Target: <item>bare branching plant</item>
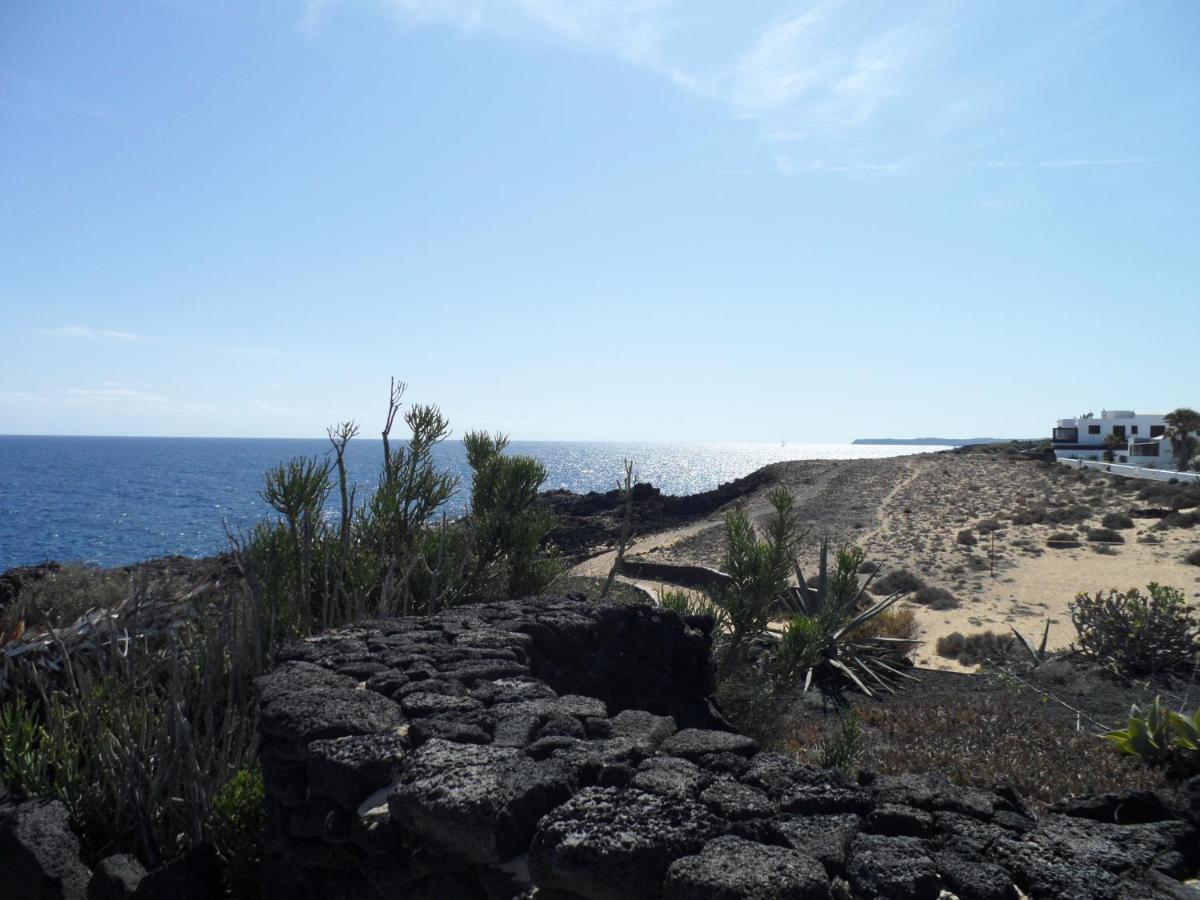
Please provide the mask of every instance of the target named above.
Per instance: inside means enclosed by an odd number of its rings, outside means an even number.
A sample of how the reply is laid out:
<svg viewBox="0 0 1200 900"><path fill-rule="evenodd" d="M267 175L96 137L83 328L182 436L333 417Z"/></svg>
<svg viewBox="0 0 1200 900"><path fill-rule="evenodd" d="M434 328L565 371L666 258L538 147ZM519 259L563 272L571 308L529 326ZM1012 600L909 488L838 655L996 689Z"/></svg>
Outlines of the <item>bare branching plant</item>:
<svg viewBox="0 0 1200 900"><path fill-rule="evenodd" d="M623 512L622 525L618 541L617 552L600 595L601 600L607 598L614 582L621 568L630 540L632 529L632 521L634 476L634 461L630 459L623 460L624 468L624 476L619 488L621 492L623 503Z"/></svg>

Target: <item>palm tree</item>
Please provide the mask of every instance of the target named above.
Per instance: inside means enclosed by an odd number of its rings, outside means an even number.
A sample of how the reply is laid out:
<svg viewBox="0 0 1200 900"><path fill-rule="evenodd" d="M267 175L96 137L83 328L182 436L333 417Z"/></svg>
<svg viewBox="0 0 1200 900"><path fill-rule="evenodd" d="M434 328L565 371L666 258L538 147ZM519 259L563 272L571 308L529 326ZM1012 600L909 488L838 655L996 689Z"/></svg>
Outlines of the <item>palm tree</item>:
<svg viewBox="0 0 1200 900"><path fill-rule="evenodd" d="M1167 427L1166 434L1171 441L1178 471L1186 471L1189 462L1196 451L1198 443L1195 433L1200 431L1200 413L1190 408L1179 408L1163 417Z"/></svg>
<svg viewBox="0 0 1200 900"><path fill-rule="evenodd" d="M1110 433L1105 439L1104 444L1105 448L1103 456L1105 461L1110 463L1114 461L1114 451L1126 447L1127 443L1125 439L1114 434Z"/></svg>

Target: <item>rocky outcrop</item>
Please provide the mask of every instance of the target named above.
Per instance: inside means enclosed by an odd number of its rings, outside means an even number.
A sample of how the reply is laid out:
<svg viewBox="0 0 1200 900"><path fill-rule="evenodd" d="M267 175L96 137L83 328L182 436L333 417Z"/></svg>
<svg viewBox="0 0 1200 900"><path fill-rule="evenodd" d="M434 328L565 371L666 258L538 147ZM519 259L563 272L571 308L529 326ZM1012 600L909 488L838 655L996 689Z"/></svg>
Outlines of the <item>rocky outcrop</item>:
<svg viewBox="0 0 1200 900"><path fill-rule="evenodd" d="M709 705L709 622L649 608L546 598L458 609L428 618L369 623L323 634L285 647L276 670L260 680L262 749L269 827L265 895L295 897L499 897L674 898L837 897L933 899L947 891L964 900L1014 898L1018 887L1031 897L1172 897L1198 865L1196 824L1156 795L1133 793L1073 802L1035 819L1012 790L969 791L934 775L864 777L858 781L761 749L751 738L732 732Z"/></svg>

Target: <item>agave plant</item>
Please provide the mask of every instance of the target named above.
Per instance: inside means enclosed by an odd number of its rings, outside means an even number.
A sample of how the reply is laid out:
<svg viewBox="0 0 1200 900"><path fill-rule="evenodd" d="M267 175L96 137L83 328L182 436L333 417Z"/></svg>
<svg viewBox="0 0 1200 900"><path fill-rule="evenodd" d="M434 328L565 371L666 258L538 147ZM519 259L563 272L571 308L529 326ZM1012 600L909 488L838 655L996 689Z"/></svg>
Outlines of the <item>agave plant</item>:
<svg viewBox="0 0 1200 900"><path fill-rule="evenodd" d="M1042 637L1039 645L1036 649L1027 638L1013 626L1009 626L1019 642L1029 654L1035 667L1039 666L1049 658L1047 649L1050 621L1047 619Z"/></svg>
<svg viewBox="0 0 1200 900"><path fill-rule="evenodd" d="M1157 696L1150 707L1144 713L1138 705L1132 705L1127 727L1109 732L1104 736L1124 753L1134 755L1151 764L1167 763L1176 757L1200 753L1200 709L1190 716L1163 706L1161 697Z"/></svg>
<svg viewBox="0 0 1200 900"><path fill-rule="evenodd" d="M896 592L860 610L861 605L876 572L871 572L861 584L858 574L866 555L859 547L849 546L837 551L832 569L829 565L829 545L826 539L820 546L818 576L814 586L810 586L798 562L794 563L797 584L781 597L781 604L792 617L779 638L779 647L774 660L775 677L790 680L803 678L803 692L810 688L816 675L823 669L846 679L869 697L875 689L893 692L901 680L920 680L898 667L902 658L920 641L910 638L876 635L861 637L856 631L883 613L904 596L904 592Z"/></svg>

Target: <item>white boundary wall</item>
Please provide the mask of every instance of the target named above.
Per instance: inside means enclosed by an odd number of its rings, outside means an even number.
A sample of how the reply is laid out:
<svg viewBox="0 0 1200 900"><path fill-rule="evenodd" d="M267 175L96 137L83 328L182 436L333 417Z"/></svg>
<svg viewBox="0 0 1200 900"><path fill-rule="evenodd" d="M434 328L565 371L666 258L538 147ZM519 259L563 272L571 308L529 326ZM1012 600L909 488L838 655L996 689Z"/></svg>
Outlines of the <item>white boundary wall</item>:
<svg viewBox="0 0 1200 900"><path fill-rule="evenodd" d="M1056 461L1061 464L1076 468L1088 468L1116 475L1130 477L1168 482L1174 478L1181 483L1200 483L1200 473L1148 468L1139 466L1098 461L1060 458Z"/></svg>

